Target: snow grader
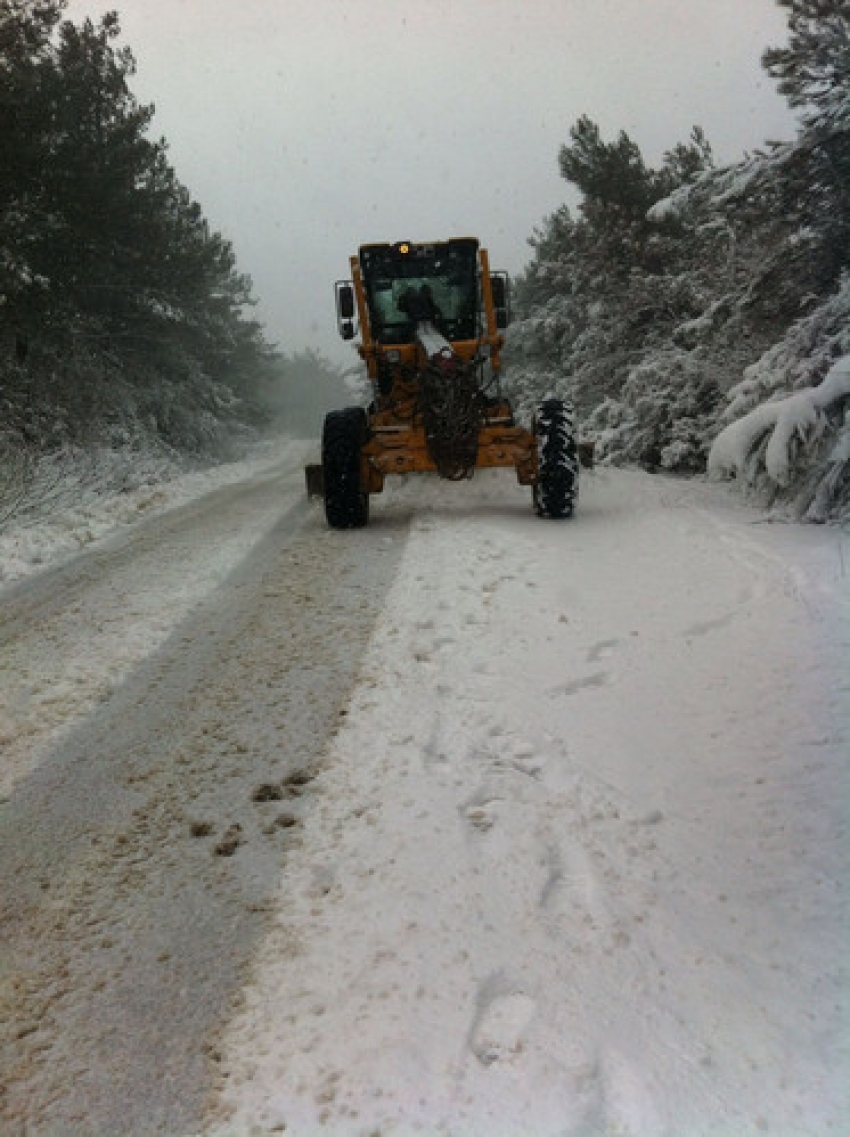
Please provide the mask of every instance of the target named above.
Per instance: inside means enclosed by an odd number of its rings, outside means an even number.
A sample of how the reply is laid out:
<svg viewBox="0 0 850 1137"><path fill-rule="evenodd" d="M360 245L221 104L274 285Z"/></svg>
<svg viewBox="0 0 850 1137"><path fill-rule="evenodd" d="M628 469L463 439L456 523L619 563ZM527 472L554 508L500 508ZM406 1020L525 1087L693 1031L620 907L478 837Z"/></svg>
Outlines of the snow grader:
<svg viewBox="0 0 850 1137"><path fill-rule="evenodd" d="M361 336L357 348L371 385L372 403L329 412L323 426L321 467L307 467L308 491L322 493L328 525L339 530L367 525L370 495L382 492L387 475L429 472L454 482L471 477L476 469L514 467L519 484L531 486L534 509L542 517L567 518L572 515L578 489L578 459L571 406L553 398L542 402L530 430L516 424L511 405L501 390L501 354L509 318L509 282L505 273L490 271L488 254L475 238L458 238L434 243L364 244L350 260L351 277L335 284L338 330L345 341Z"/></svg>

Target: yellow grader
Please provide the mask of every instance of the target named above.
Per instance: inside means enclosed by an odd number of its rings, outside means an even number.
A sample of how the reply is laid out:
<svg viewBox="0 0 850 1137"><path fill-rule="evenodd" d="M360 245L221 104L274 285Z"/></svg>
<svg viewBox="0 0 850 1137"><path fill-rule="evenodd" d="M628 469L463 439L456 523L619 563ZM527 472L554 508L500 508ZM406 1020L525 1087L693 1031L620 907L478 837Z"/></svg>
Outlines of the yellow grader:
<svg viewBox="0 0 850 1137"><path fill-rule="evenodd" d="M531 486L534 507L541 517L566 518L572 515L578 489L578 461L571 406L554 398L542 402L530 430L516 424L510 402L501 392L501 354L509 318L509 283L505 273L490 271L488 254L475 238L458 238L440 242L363 245L350 260L351 278L335 284L338 329L343 339L352 341L359 332L358 352L365 364L373 398L368 408L358 406L330 412L324 420L321 467L308 468L308 488L322 491L328 525L340 529L363 527L368 521L370 495L382 492L387 475L427 472L455 481L471 477L477 468L514 467L519 484Z"/></svg>

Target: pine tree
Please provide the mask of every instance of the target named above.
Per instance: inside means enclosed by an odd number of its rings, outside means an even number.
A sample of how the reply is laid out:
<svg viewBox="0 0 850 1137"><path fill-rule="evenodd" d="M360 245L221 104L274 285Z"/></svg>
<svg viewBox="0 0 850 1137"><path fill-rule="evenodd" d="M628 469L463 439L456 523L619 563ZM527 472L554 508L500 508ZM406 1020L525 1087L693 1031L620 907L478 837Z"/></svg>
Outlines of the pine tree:
<svg viewBox="0 0 850 1137"><path fill-rule="evenodd" d="M35 279L37 272L31 253L41 220L38 202L41 190L40 180L50 119L50 103L45 91L45 79L54 69L52 35L61 15L64 0L0 0L0 297L3 304L6 326L12 332L17 351L23 354L26 335L24 315L28 298L40 292L45 282Z"/></svg>
<svg viewBox="0 0 850 1137"><path fill-rule="evenodd" d="M552 389L571 396L584 413L619 392L629 372L653 343L669 336L672 325L699 312L700 300L681 279L681 263L693 240L686 226L675 218L654 219L648 214L651 206L674 189L700 176L711 164L711 149L702 131L696 127L689 141L670 150L658 170L647 166L637 145L623 132L611 143L604 141L597 125L584 115L570 131L571 144L560 148L560 172L583 193L576 218L565 208L557 212L531 240L534 256L518 287L518 306L525 318L513 332L514 392L523 408L530 409L532 389L536 398Z"/></svg>
<svg viewBox="0 0 850 1137"><path fill-rule="evenodd" d="M576 218L564 209L548 220L532 240L533 257L517 288L522 319L515 331L513 357L520 404L526 410L549 389L576 396L585 428L595 433L601 456L679 471L703 470L712 440L726 421L754 411L741 437L755 441L752 454L735 456L738 466L770 483L765 460L768 432L750 428L770 419L762 404L779 402L785 421L802 406L800 427L783 453L783 493L819 520L847 508L850 443L847 398L840 383L833 403L814 395L837 357L850 354L846 319L850 268L850 0L778 0L789 16L789 44L764 52L764 66L803 119L794 141L774 144L723 169L713 169L710 148L701 130L667 153L660 168L651 170L625 132L608 144L590 119L579 120L561 154L561 169L584 194ZM819 398L817 417L809 412Z"/></svg>
<svg viewBox="0 0 850 1137"><path fill-rule="evenodd" d="M132 418L153 422L170 444L208 450L228 423L247 418L256 423L264 402L256 397L257 375L269 375L275 354L246 313L252 303L250 279L239 273L231 243L210 229L200 207L170 167L165 141L148 138L154 107L139 105L130 86L136 67L130 48L120 46L120 28L116 14L78 25L61 19L64 0L0 0L0 159L0 305L11 338L0 338L0 381L4 390L7 422L52 446L58 436L83 437L111 421Z"/></svg>
<svg viewBox="0 0 850 1137"><path fill-rule="evenodd" d="M763 56L763 64L768 73L777 80L779 91L787 97L792 107L816 108L824 112L834 105L836 93L846 93L850 87L850 0L777 0L780 6L788 11L789 41L785 47L767 49Z"/></svg>

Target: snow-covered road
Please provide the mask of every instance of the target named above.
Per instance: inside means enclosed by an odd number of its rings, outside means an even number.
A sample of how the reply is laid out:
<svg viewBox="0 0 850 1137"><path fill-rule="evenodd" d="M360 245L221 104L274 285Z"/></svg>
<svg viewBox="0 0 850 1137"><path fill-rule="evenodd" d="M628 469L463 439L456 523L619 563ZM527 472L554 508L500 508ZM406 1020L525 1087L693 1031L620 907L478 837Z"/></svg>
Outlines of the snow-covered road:
<svg viewBox="0 0 850 1137"><path fill-rule="evenodd" d="M204 596L214 591L281 517L282 511L303 502L303 478L298 464L306 451L304 444L289 444L281 458L233 468L243 476L237 481L211 487L209 479L193 479L200 494L186 502L176 493L176 506L163 513L169 495L165 489L147 491L130 507L119 497L120 513L111 501L98 517L61 518L39 528L35 538L28 529L6 550L10 567L24 578L0 593L2 668L0 691L0 743L4 746L0 782L0 798L8 795L15 783L36 767L65 729L105 700L138 663L154 652ZM87 556L67 558L67 547L88 540L91 530L104 529L108 537L91 545ZM51 572L33 573L38 563L21 562L19 549L31 552L34 545L39 560L57 561Z"/></svg>
<svg viewBox="0 0 850 1137"><path fill-rule="evenodd" d="M15 756L1 815L4 1018L13 1024L0 1073L8 1087L1 1117L28 1132L267 1132L517 1134L841 1133L850 1114L845 978L850 620L847 538L837 530L767 525L720 487L603 469L585 477L579 514L572 523L539 522L509 473L489 473L459 487L415 478L377 499L367 531L329 533L316 506L297 505L294 455L250 491L228 490L245 527L240 553L215 573L204 504L163 517L164 553L127 537L121 572L100 547L60 573L2 593L5 653L18 686L4 740ZM30 708L56 687L65 711L39 735ZM168 575L183 562L199 583L194 596ZM69 660L87 676L75 703ZM51 629L42 655L28 630ZM119 584L105 600L104 566Z"/></svg>

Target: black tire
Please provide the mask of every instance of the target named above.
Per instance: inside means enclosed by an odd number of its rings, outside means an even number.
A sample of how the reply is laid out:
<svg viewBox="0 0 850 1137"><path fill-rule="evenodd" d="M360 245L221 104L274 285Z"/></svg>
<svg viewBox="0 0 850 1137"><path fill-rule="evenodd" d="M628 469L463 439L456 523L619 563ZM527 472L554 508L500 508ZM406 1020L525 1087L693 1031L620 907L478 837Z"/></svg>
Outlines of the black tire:
<svg viewBox="0 0 850 1137"><path fill-rule="evenodd" d="M328 523L334 529L346 529L363 527L368 523L369 509L369 496L362 487L361 451L367 435L367 420L364 408L354 407L329 413L325 418L322 443L322 458L325 512Z"/></svg>
<svg viewBox="0 0 850 1137"><path fill-rule="evenodd" d="M565 520L573 515L578 494L579 476L579 466L572 405L551 398L539 406L534 427L538 451L538 481L534 488L534 506L538 516Z"/></svg>

